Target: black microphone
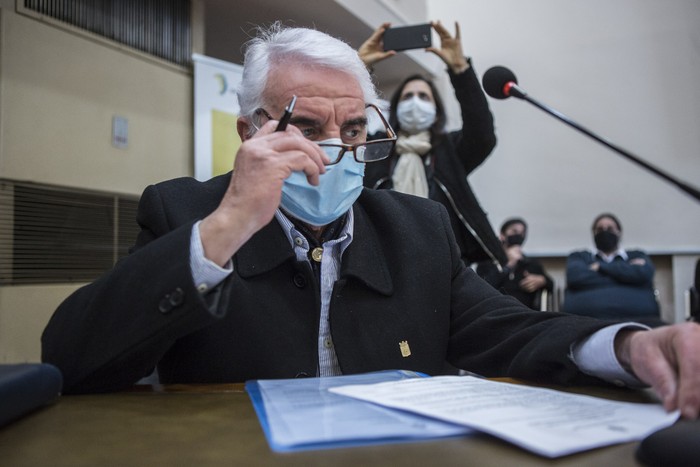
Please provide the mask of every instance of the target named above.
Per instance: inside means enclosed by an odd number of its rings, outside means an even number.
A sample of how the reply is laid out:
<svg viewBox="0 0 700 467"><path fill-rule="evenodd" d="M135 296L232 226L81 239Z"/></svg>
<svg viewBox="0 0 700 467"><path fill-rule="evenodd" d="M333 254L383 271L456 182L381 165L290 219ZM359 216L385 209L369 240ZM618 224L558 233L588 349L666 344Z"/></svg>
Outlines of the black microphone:
<svg viewBox="0 0 700 467"><path fill-rule="evenodd" d="M486 71L482 81L485 92L490 96L497 99L505 99L509 97L525 98L527 94L517 86L517 79L514 73L507 68L500 66L495 66Z"/></svg>
<svg viewBox="0 0 700 467"><path fill-rule="evenodd" d="M660 170L643 160L580 125L561 113L537 101L528 95L523 89L518 86L515 74L510 70L502 66L495 66L485 72L482 81L484 91L490 96L497 99L505 99L509 97L516 97L527 101L597 141L621 155L643 167L692 196L700 202L700 191Z"/></svg>

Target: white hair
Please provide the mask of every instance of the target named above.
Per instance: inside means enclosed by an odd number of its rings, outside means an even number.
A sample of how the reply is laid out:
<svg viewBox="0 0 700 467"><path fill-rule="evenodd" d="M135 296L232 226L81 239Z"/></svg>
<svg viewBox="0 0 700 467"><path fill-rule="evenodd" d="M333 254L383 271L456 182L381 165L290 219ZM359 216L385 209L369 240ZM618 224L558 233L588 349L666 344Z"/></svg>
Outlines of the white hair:
<svg viewBox="0 0 700 467"><path fill-rule="evenodd" d="M242 78L237 93L241 116L252 118L256 109L264 107L263 94L266 88L269 75L273 66L284 63L292 63L343 71L355 77L363 92L366 103L376 103L377 93L369 73L356 51L345 42L314 29L302 28L290 28L282 26L280 22L276 22L267 28L259 28L257 36L247 43Z"/></svg>

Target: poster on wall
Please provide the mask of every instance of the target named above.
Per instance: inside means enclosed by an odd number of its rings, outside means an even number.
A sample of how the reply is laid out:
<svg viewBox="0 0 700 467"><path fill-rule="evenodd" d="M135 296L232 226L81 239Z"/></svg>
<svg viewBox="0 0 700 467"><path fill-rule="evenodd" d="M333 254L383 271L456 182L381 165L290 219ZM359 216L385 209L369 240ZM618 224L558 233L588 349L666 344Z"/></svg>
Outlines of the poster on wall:
<svg viewBox="0 0 700 467"><path fill-rule="evenodd" d="M194 76L194 175L197 180L204 181L214 176L229 172L232 168L235 155L241 143L236 128L236 122L240 108L237 101L236 90L242 76L242 66L198 54L193 54Z"/></svg>

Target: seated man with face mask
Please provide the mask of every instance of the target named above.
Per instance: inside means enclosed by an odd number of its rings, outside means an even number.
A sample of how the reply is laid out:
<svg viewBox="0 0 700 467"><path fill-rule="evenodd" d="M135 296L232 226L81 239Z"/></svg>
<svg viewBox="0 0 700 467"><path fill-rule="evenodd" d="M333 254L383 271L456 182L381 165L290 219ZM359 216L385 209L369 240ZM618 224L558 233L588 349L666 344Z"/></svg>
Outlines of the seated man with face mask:
<svg viewBox="0 0 700 467"><path fill-rule="evenodd" d="M464 260L467 265L488 260L498 268L508 263L503 249L467 180L467 176L487 158L496 144L492 115L471 63L463 54L458 23L454 37L438 22L433 22L432 26L440 37L440 47L425 49L435 54L446 64L448 73L461 109L463 129L449 133L445 131L446 116L443 103L433 83L420 75L408 76L391 97L389 122L398 134L396 149L388 159L366 166L364 186L377 189L388 189L436 200L446 207ZM382 37L390 23L385 23L361 46L358 52L364 63L369 67L381 60L394 56L396 51L383 51Z"/></svg>
<svg viewBox="0 0 700 467"><path fill-rule="evenodd" d="M653 281L655 269L650 257L641 250L625 250L620 245L622 230L620 222L614 214L604 213L596 217L592 226L595 249L572 252L567 259L566 277L567 283L563 311L570 313L606 319L632 319L652 325L661 325L659 307L655 297Z"/></svg>
<svg viewBox="0 0 700 467"><path fill-rule="evenodd" d="M700 352L700 325L689 323L650 330L636 323L610 323L586 317L531 311L511 297L498 293L463 263L445 207L430 200L389 190L363 189L363 170L387 158L394 146L393 130L385 124L387 139L367 141L368 119L379 118L373 105L378 100L369 73L355 50L340 40L311 29L276 26L261 31L248 45L238 95L241 112L236 124L241 140L232 172L201 182L187 176L147 187L140 200L137 218L142 229L130 254L96 281L77 290L58 307L42 335L42 359L57 366L63 374L63 393L115 391L129 387L157 367L161 383L226 383L260 379L329 376L393 369L415 370L435 376L456 367L487 376L502 376L556 383L601 384L612 381L653 385L669 409L680 408L686 417L695 418L700 410L700 361L692 358ZM294 101L296 105L285 129L279 120Z"/></svg>
<svg viewBox="0 0 700 467"><path fill-rule="evenodd" d="M552 311L543 297L542 289L552 294L554 282L546 273L543 266L537 259L526 256L523 252L522 246L527 236L527 224L525 219L515 217L505 220L501 227L499 236L509 261L500 271L492 262L482 262L478 264L476 271L484 280L500 291L516 298L522 303L532 309L547 311Z"/></svg>

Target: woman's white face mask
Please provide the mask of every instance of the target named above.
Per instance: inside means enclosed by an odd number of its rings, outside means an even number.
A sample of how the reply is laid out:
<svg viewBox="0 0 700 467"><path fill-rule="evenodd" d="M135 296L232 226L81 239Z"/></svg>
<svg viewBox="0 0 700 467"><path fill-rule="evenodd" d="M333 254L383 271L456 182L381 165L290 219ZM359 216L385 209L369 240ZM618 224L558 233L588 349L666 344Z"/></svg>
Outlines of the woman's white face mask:
<svg viewBox="0 0 700 467"><path fill-rule="evenodd" d="M429 129L435 121L436 113L436 107L434 103L420 99L417 95L408 99L400 101L397 106L397 119L400 125L400 129L410 134L414 134Z"/></svg>

